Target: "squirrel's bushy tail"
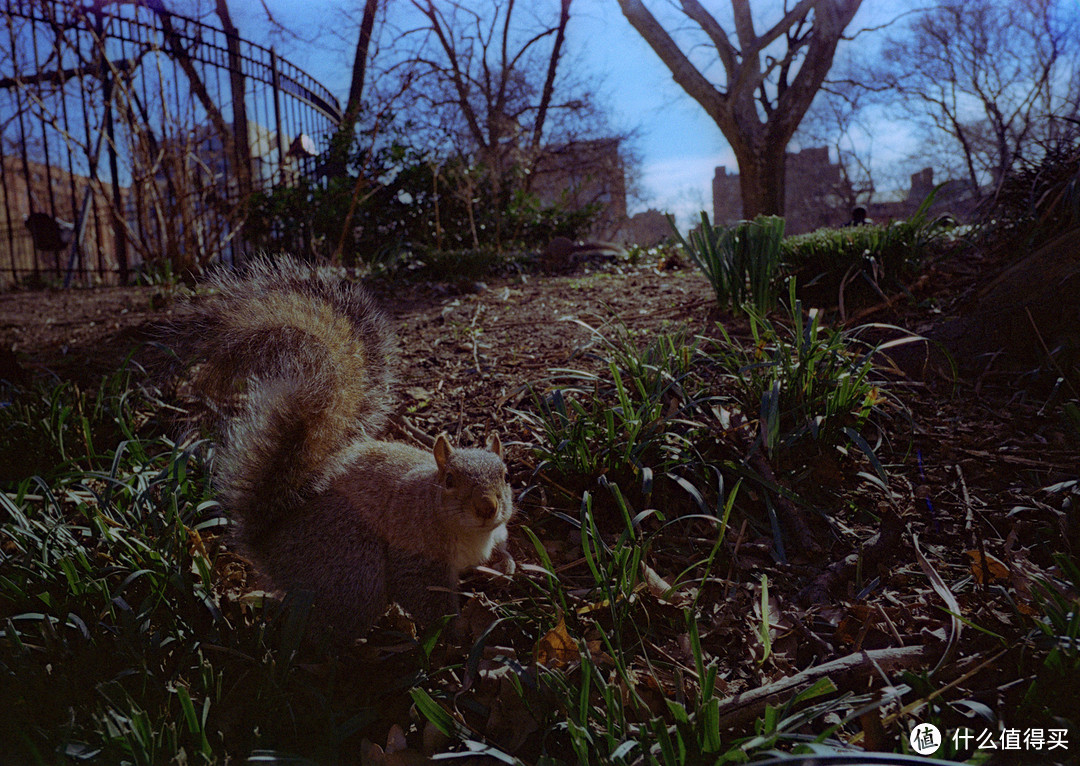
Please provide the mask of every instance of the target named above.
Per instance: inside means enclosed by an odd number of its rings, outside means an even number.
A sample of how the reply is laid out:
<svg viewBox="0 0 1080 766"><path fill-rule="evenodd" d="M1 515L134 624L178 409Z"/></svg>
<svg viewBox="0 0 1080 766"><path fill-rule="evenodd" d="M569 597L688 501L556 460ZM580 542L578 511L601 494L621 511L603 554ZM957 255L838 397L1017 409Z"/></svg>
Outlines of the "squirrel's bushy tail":
<svg viewBox="0 0 1080 766"><path fill-rule="evenodd" d="M361 438L376 436L384 428L390 407L389 335L381 314L364 288L287 259L271 260L263 257L238 276L222 275L214 279L222 297L197 310L194 316L171 328L169 341L181 358L193 361L191 386L194 398L206 408L199 418L222 439L217 477L225 505L239 525L240 534L250 545L284 513L291 513L318 491L348 458L349 446Z"/></svg>

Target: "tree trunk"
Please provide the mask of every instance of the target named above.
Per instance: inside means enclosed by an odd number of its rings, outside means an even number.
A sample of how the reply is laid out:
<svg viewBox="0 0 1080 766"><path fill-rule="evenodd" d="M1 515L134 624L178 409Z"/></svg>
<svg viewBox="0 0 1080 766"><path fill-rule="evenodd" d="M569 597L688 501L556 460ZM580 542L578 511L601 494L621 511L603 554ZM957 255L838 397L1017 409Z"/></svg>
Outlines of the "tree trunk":
<svg viewBox="0 0 1080 766"><path fill-rule="evenodd" d="M342 131L351 134L357 121L361 107L366 75L366 69L374 21L378 5L378 0L366 0L360 28L358 40L355 52L349 96L341 126Z"/></svg>
<svg viewBox="0 0 1080 766"><path fill-rule="evenodd" d="M785 145L776 144L763 147L757 150L742 151L736 154L739 170L740 189L743 203L743 218L749 220L761 215L784 215L785 165Z"/></svg>
<svg viewBox="0 0 1080 766"><path fill-rule="evenodd" d="M333 177L346 177L349 153L356 138L356 127L363 102L363 96L370 45L378 0L366 0L355 51L349 95L344 114L330 142L330 148L325 166L327 175ZM362 169L353 186L352 198L339 235L337 246L332 257L332 263L342 263L349 268L355 267L357 254L353 248L346 249L346 243L362 190L367 184Z"/></svg>
<svg viewBox="0 0 1080 766"><path fill-rule="evenodd" d="M252 163L245 95L245 78L238 30L232 20L226 0L216 0L216 11L225 33L229 62L229 73L233 118L232 130L233 136L233 154L234 169L242 211L246 209L253 188Z"/></svg>
<svg viewBox="0 0 1080 766"><path fill-rule="evenodd" d="M556 36L549 59L547 72L532 134L531 149L534 155L539 149L547 114L554 88L555 79L565 37L566 28L570 17L570 10L571 0L560 0L560 17L557 27Z"/></svg>

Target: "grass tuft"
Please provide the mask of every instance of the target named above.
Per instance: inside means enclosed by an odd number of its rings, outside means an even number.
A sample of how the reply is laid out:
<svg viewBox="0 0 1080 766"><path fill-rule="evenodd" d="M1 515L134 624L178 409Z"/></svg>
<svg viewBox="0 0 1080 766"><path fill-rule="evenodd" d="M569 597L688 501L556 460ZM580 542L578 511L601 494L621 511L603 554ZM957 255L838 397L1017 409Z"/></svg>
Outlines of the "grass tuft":
<svg viewBox="0 0 1080 766"><path fill-rule="evenodd" d="M699 225L684 239L675 226L674 218L669 215L669 223L684 251L709 279L720 307L737 313L748 306L761 316L776 306L782 252L782 243L785 223L783 218L775 216L763 216L728 227L711 225L707 213L702 211Z"/></svg>

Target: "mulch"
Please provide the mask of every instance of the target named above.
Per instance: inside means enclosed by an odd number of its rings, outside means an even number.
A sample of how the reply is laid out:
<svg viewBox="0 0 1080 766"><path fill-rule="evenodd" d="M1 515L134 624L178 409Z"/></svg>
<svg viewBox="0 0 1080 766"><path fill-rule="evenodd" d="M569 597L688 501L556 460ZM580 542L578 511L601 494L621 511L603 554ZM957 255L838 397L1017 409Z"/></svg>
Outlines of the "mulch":
<svg viewBox="0 0 1080 766"><path fill-rule="evenodd" d="M942 377L940 370L924 380L900 377L896 395L908 409L904 427L883 448L889 455L890 491L882 492L835 465L810 466L833 497L849 491L849 508L839 503L829 524L820 524L822 552L792 550L785 565L770 554L768 538L743 529L733 540L733 576L751 585L768 572L771 595L793 642L772 647L779 659L789 650L792 669L864 649L940 645L938 652L968 658L967 669L1001 645L975 630L967 630L959 646L944 648L955 628L941 584L955 596L966 618L992 632L1016 638L1022 629L1004 596L1030 611L1034 584L1054 570L1053 550L1080 556L1080 516L1070 507L1071 495L1047 489L1080 474L1078 439L1061 414L1056 392L1024 387L1019 376ZM515 411L531 407L531 390L548 387L562 369L600 370L603 363L600 336L624 328L647 335L686 325L693 333L712 333L717 320L739 335L746 325L718 313L706 280L694 270L662 271L647 265L565 276L520 275L463 285L374 282L370 285L395 325L398 339L399 437L420 441L446 430L462 445L481 444L487 431L498 428L509 445L516 490L533 480L529 430ZM31 376L49 373L90 386L151 336L151 326L185 310L186 298L160 287L132 287L0 294L0 376ZM926 331L952 297L968 289L974 277L951 274L919 287L918 303L897 300L869 313L869 321ZM553 539L560 533L535 492L522 508L522 519ZM736 630L746 611L714 622L714 631ZM536 556L518 539L514 551L526 561ZM991 690L997 679L970 679L969 685ZM732 657L732 669L748 663L748 656ZM748 610L752 602L746 593L735 597ZM661 552L651 565L666 561Z"/></svg>

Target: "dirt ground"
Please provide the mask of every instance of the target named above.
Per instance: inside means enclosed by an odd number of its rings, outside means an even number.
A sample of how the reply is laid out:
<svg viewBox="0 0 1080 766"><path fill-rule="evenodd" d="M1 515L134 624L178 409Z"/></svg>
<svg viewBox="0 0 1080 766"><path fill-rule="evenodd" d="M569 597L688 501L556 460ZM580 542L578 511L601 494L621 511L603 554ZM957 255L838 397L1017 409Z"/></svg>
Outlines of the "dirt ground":
<svg viewBox="0 0 1080 766"><path fill-rule="evenodd" d="M445 429L465 444L481 442L485 431L497 427L516 437L512 410L528 398L529 385L542 387L558 368L589 369L599 365L598 336L590 327L610 337L618 327L645 334L686 325L691 331L714 334L713 324L721 320L731 333L740 334L746 324L718 314L707 281L694 269L663 271L646 265L567 276L521 275L456 288L437 283L372 282L370 286L397 330L400 410L417 430L432 436ZM915 437L909 469L914 485L925 485L937 474L961 507L958 471L965 475L968 495L985 493L987 506L999 507L1008 488L1044 486L1078 474L1075 437L1056 412L1054 394L1018 388L1024 379L987 368L980 375L954 379L902 380L904 401L912 410ZM113 287L0 293L0 377L23 379L48 373L89 386L119 367L130 353L139 361L156 325L184 311L191 298L184 288ZM956 299L970 280L962 273L936 273L919 307L892 305L865 320L925 332L939 312L925 307Z"/></svg>
<svg viewBox="0 0 1080 766"><path fill-rule="evenodd" d="M403 404L415 415L419 423L455 431L501 422L501 407L519 401L525 385L544 377L548 369L575 365L598 340L583 324L607 332L615 325L642 331L688 322L700 329L711 315L713 302L707 282L694 272L634 269L626 273L609 272L562 277L526 276L469 284L464 291L438 284L372 283L372 290L392 321L399 342L396 362ZM154 327L184 312L191 299L187 290L152 287L105 288L10 292L0 295L0 365L0 373L22 378L47 372L88 385L118 368L129 355L142 359L141 347L154 338Z"/></svg>
<svg viewBox="0 0 1080 766"><path fill-rule="evenodd" d="M783 567L768 555L769 537L741 541L741 567L769 570L770 593L789 605L804 599L808 587L844 591L847 597L819 611L812 628L816 636L825 620L836 651L929 641L931 633L944 635L949 618L927 584L922 556L947 584L961 583L960 606L977 624L1004 635L1016 635L1017 625L998 599L969 583L990 575L989 564L1006 562L1009 592L1019 601L1030 600L1031 583L1054 569L1053 551L1080 552L1080 517L1071 507L1071 496L1045 489L1079 475L1077 436L1061 415L1059 393L1025 386L1021 376L998 374L990 367L970 377L897 378L897 395L909 409L910 423L904 444L890 444L890 472L904 526L891 549L883 552L882 585L865 603L850 580L856 567L843 564L872 543L877 524L872 513L857 512L866 496L837 511L833 535L822 552L793 551ZM600 369L602 342L592 328L609 335L618 327L645 334L686 325L692 332L713 332L718 319L735 335L744 335L746 324L718 314L707 280L694 270L661 271L647 265L571 276L516 276L458 290L441 284L372 283L371 288L391 318L398 337L399 438L432 437L445 429L462 445L478 445L490 429L499 429L507 443L515 492L533 481L534 458L527 445L532 434L514 410L531 408L530 386L542 388L563 369ZM91 385L152 336L152 326L186 310L187 297L147 287L0 294L0 377L25 377L50 373ZM940 310L964 289L966 282L954 272L923 281L918 303L889 302L867 320L923 332ZM970 629L959 651L973 663L993 642ZM531 526L547 513L534 496L520 510ZM995 678L974 684L995 696ZM846 481L829 475L830 466L821 466L823 483Z"/></svg>

